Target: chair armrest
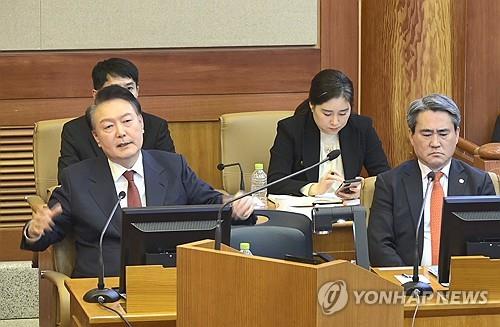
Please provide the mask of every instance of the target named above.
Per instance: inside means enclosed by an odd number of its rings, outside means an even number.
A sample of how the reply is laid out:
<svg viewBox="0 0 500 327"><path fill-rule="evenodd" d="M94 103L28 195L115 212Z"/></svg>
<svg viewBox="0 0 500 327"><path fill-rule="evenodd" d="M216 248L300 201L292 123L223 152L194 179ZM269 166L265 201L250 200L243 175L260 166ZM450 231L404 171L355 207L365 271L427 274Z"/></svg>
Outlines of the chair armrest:
<svg viewBox="0 0 500 327"><path fill-rule="evenodd" d="M51 199L50 198L53 192L56 188L60 187L60 185L56 185L51 187L50 187L46 190L47 194L47 199Z"/></svg>
<svg viewBox="0 0 500 327"><path fill-rule="evenodd" d="M37 195L28 195L30 196L25 196L25 199L31 207L32 211L35 211L39 209L37 208L44 206L42 205L46 205L45 201L39 196Z"/></svg>
<svg viewBox="0 0 500 327"><path fill-rule="evenodd" d="M59 310L57 318L57 326L70 326L70 297L69 292L64 285L64 281L71 278L61 273L54 271L48 270L41 272L41 277L49 281L56 286L57 290L58 303L60 304L58 306Z"/></svg>

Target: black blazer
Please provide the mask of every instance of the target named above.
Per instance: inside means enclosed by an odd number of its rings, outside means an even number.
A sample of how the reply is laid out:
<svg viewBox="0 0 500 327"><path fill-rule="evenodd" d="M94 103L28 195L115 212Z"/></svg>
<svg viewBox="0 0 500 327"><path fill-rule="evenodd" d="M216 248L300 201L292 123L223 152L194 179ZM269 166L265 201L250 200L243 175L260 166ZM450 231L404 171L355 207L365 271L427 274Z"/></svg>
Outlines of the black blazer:
<svg viewBox="0 0 500 327"><path fill-rule="evenodd" d="M409 266L414 264L415 233L423 198L423 188L420 168L416 160L410 160L387 172L378 175L375 186L374 198L370 211L370 216L368 226L368 237L370 261L371 266L377 267L382 266ZM448 195L495 195L494 186L488 174L459 160L452 159L449 173L448 186ZM419 256L422 257L423 249L423 228L421 228L419 239Z"/></svg>
<svg viewBox="0 0 500 327"><path fill-rule="evenodd" d="M63 169L68 166L86 159L97 157L105 157L101 148L99 148L93 136L85 116L82 116L65 123L61 135L61 145L60 156L58 160L58 181L61 182L61 177ZM142 114L144 121L144 130L143 149L151 149L162 150L170 152L175 152L174 144L169 131L167 122L163 119L153 115L143 112Z"/></svg>
<svg viewBox="0 0 500 327"><path fill-rule="evenodd" d="M276 139L270 151L271 155L268 172L268 182L272 182L289 174L300 170L318 162L320 157L320 131L314 121L311 110L297 110L294 116L286 118L278 122ZM380 140L373 126L370 118L351 113L346 125L339 133L339 141L342 154L342 160L345 178L350 179L360 175L363 165L370 176L375 175L390 169L389 165ZM317 182L319 178L319 168L317 167L307 172L273 186L269 189L269 193L278 194L302 195L299 190L308 183Z"/></svg>
<svg viewBox="0 0 500 327"><path fill-rule="evenodd" d="M99 268L98 259L98 244L100 235L109 214L118 199L108 162L105 157L97 157L74 164L63 171L61 181L61 186L55 190L49 202L50 207L58 202L62 205L63 213L54 219L55 224L52 231L45 233L40 240L34 243L29 243L22 237L21 248L34 251L42 251L52 244L56 243L63 239L67 233L71 233L75 236L76 256L75 266L72 277L94 277L98 275ZM154 150L143 150L143 160L147 206L203 204L222 203L222 195L196 176L187 164L184 158L177 154ZM104 237L103 246L103 252L106 276L118 276L120 269L121 208L119 208L114 215ZM257 218L253 215L245 221L236 220L232 224L254 224Z"/></svg>

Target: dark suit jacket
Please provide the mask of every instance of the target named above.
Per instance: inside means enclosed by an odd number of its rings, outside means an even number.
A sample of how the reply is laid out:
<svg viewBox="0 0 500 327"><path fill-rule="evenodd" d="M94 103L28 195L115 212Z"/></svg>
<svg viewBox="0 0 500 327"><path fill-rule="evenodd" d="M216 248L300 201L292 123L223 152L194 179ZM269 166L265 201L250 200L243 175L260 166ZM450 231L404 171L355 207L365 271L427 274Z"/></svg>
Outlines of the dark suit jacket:
<svg viewBox="0 0 500 327"><path fill-rule="evenodd" d="M61 145L60 156L58 160L58 181L61 182L61 178L62 170L66 167L89 158L100 157L104 157L104 153L98 146L93 136L85 116L81 116L66 123L63 127L61 135ZM143 112L144 126L144 131L145 129L142 149L151 149L162 150L170 152L175 152L174 144L169 131L167 122L159 117Z"/></svg>
<svg viewBox="0 0 500 327"><path fill-rule="evenodd" d="M30 244L23 238L21 248L36 251L43 251L49 246L63 239L67 233L73 233L76 243L76 263L72 277L88 277L97 276L98 270L98 244L100 235L108 216L117 200L117 194L106 158L97 157L77 163L63 170L61 181L61 187L55 190L49 202L50 206L60 201L64 213L54 219L55 225L52 231L47 233L37 242ZM143 150L143 159L147 205L151 206L222 203L222 195L197 177L187 164L184 158L177 154L154 150ZM121 210L118 208L106 232L103 243L103 250L106 276L119 276L120 263ZM249 218L248 223L255 222Z"/></svg>
<svg viewBox="0 0 500 327"><path fill-rule="evenodd" d="M320 131L315 123L310 110L299 110L294 116L278 121L277 134L271 152L268 174L268 181L271 182L318 162L320 157ZM339 133L339 140L342 156L345 179L350 179L360 175L361 169L365 167L369 175L376 175L390 168L380 140L373 126L370 118L355 114L351 114L347 124ZM278 194L302 195L299 190L308 183L317 182L319 178L319 168L317 167L303 174L277 184L269 188L269 193Z"/></svg>
<svg viewBox="0 0 500 327"><path fill-rule="evenodd" d="M389 171L378 175L375 186L374 198L370 211L370 216L368 226L368 235L370 260L371 266L406 266L413 265L414 261L415 238L416 228L423 200L423 189L421 173L417 160L408 161ZM452 159L448 182L448 195L495 195L494 186L488 174L469 165L459 160ZM423 228L421 228L419 238L419 256L422 257L423 249ZM463 183L458 182L462 179Z"/></svg>
<svg viewBox="0 0 500 327"><path fill-rule="evenodd" d="M496 120L496 122L494 130L492 136L492 142L500 142L500 115L499 115Z"/></svg>

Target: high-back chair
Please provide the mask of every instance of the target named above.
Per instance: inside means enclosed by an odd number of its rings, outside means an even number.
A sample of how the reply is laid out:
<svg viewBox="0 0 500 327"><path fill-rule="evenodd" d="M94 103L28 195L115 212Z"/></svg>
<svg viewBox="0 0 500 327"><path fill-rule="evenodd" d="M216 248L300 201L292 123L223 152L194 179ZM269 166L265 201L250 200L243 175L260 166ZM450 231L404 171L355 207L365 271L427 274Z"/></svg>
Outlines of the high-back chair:
<svg viewBox="0 0 500 327"><path fill-rule="evenodd" d="M69 301L69 294L64 285L64 280L70 277L74 264L75 252L73 239L70 235L63 241L38 254L38 266L42 279L40 283L40 326L70 326ZM33 148L36 196L28 196L27 200L34 210L47 202L51 192L57 184L57 161L60 153L61 133L63 126L70 118L40 121L35 124L33 139Z"/></svg>
<svg viewBox="0 0 500 327"><path fill-rule="evenodd" d="M221 129L221 155L222 163L226 164L237 162L241 164L243 171L246 191L250 191L250 181L251 175L254 170L254 163L263 163L265 172L267 172L270 156L270 149L274 141L276 134L277 122L282 119L293 115L293 111L260 111L256 112L248 112L225 114L220 117ZM240 173L238 167L227 167L222 172L224 190L231 194L235 193L239 190L240 180Z"/></svg>
<svg viewBox="0 0 500 327"><path fill-rule="evenodd" d="M253 226L234 226L231 231L231 247L238 249L241 242L247 242L251 243L251 252L255 255L281 259L287 254L299 257L312 259L313 250L312 229L311 219L302 214L276 210L256 210L254 214L267 218L266 222Z"/></svg>

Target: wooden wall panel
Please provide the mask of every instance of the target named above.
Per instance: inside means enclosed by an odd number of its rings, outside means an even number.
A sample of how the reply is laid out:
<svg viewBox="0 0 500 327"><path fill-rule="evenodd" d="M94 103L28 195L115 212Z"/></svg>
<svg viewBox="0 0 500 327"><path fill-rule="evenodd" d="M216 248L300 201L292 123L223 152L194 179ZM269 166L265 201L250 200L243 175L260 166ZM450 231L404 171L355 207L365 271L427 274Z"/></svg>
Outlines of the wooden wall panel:
<svg viewBox="0 0 500 327"><path fill-rule="evenodd" d="M210 95L153 96L141 96L140 101L144 111L164 118L170 122L189 121L217 121L221 113L270 110L292 110L308 96L307 92L292 93L254 94ZM11 100L0 100L0 113L1 121L7 125L16 125L33 124L38 121L42 120L80 116L92 101L90 97L88 98L29 99Z"/></svg>
<svg viewBox="0 0 500 327"><path fill-rule="evenodd" d="M176 152L181 153L186 159L191 168L196 172L199 177L211 185L215 188L222 189L222 176L220 171L215 168L221 159L220 146L220 130L219 121L214 122L176 122L170 124L170 131L176 147Z"/></svg>
<svg viewBox="0 0 500 327"><path fill-rule="evenodd" d="M0 227L0 261L31 260L33 256L32 252L28 251L21 250L20 247L22 228L23 224L16 224L18 225L11 224L7 225L3 223Z"/></svg>
<svg viewBox="0 0 500 327"><path fill-rule="evenodd" d="M362 10L361 82L362 86L361 102L363 114L371 116L388 155L391 164L396 165L410 158L412 153L412 149L408 140L408 134L405 116L408 105L414 99L430 93L439 93L452 94L452 69L453 65L451 0L444 1L422 0L409 1L393 0L384 1L368 0L363 2Z"/></svg>
<svg viewBox="0 0 500 327"><path fill-rule="evenodd" d="M320 0L320 7L321 14L320 19L320 25L321 69L330 68L334 68L342 71L348 75L354 83L355 89L355 103L358 103L359 93L358 80L359 68L359 45L358 41L359 29L359 7L360 5L358 0ZM357 109L359 113L359 106Z"/></svg>
<svg viewBox="0 0 500 327"><path fill-rule="evenodd" d="M464 50L466 54L464 72L465 78L464 135L466 139L477 144L488 143L491 139L496 117L500 114L500 97L499 93L500 81L500 2L488 0L467 0L466 11L466 40Z"/></svg>
<svg viewBox="0 0 500 327"><path fill-rule="evenodd" d="M319 49L307 47L302 48L195 49L191 50L154 50L74 52L25 52L0 53L0 76L5 77L0 79L0 99L33 99L88 97L92 91L91 71L96 62L111 57L122 57L133 61L140 70L140 96L167 95L219 94L240 94L302 92L308 88L310 79L319 69Z"/></svg>

